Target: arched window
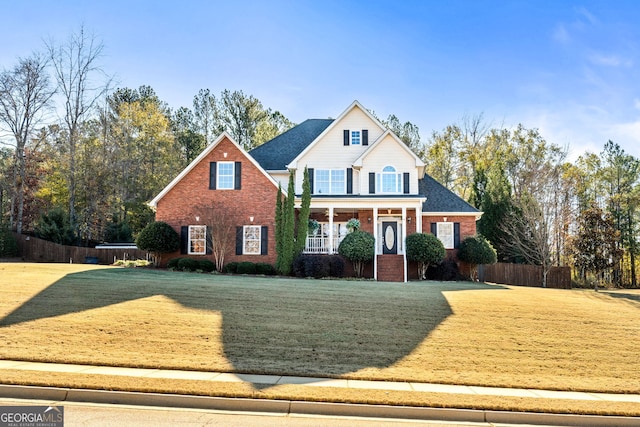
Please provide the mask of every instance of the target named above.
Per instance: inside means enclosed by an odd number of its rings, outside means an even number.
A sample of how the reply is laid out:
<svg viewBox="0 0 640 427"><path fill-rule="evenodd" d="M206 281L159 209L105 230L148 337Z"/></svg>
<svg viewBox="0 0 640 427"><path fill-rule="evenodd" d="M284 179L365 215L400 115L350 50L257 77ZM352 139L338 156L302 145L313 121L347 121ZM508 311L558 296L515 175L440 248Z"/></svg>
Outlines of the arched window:
<svg viewBox="0 0 640 427"><path fill-rule="evenodd" d="M388 165L383 168L381 173L377 174L376 187L376 193L402 193L402 174L396 172L396 168L390 165Z"/></svg>

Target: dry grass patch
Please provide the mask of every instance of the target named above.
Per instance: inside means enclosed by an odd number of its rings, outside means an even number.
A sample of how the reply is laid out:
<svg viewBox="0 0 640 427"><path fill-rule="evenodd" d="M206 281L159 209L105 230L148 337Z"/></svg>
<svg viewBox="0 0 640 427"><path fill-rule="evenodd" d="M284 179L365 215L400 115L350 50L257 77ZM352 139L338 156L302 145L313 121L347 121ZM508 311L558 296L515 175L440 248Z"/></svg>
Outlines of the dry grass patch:
<svg viewBox="0 0 640 427"><path fill-rule="evenodd" d="M69 265L25 264L0 264L0 325L0 358L33 361L334 377L608 392L640 393L640 305L631 292L613 295L602 292L521 288L469 283L416 282L407 284L351 281L324 281L224 276Z"/></svg>
<svg viewBox="0 0 640 427"><path fill-rule="evenodd" d="M462 408L482 410L517 411L548 413L623 416L640 416L640 404L625 402L588 401L481 395L436 393L408 391L353 389L322 387L313 387L291 384L265 388L255 387L250 384L233 382L218 382L96 375L57 373L36 376L26 371L5 371L3 375L3 382L9 384L26 384L50 387L70 387L84 389L109 390L224 397L232 397L347 403L411 406L441 408Z"/></svg>

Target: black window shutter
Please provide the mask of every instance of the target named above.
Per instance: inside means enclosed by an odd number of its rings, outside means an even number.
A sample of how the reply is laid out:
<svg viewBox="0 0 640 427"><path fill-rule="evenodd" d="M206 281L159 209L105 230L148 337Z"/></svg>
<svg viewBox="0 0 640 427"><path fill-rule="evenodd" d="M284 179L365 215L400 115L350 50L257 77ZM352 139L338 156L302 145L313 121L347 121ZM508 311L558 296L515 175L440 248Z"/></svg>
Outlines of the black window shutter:
<svg viewBox="0 0 640 427"><path fill-rule="evenodd" d="M308 173L310 188L310 193L313 194L314 194L314 169L312 168L308 168Z"/></svg>
<svg viewBox="0 0 640 427"><path fill-rule="evenodd" d="M403 173L403 190L404 194L409 194L410 190L410 173L405 173L407 172Z"/></svg>
<svg viewBox="0 0 640 427"><path fill-rule="evenodd" d="M236 190L240 190L241 188L241 162L235 162L234 168L234 172L235 176L234 177L234 189Z"/></svg>
<svg viewBox="0 0 640 427"><path fill-rule="evenodd" d="M206 228L206 253L207 255L211 255L213 253L212 250L213 243L212 232L211 228L208 225Z"/></svg>
<svg viewBox="0 0 640 427"><path fill-rule="evenodd" d="M350 136L349 131L350 130L346 129L344 130L343 131L343 144L344 146L348 146L350 142Z"/></svg>
<svg viewBox="0 0 640 427"><path fill-rule="evenodd" d="M368 144L368 131L367 129L363 129L362 132L362 144L365 146L369 145Z"/></svg>
<svg viewBox="0 0 640 427"><path fill-rule="evenodd" d="M214 190L216 189L216 162L210 162L210 176L209 189Z"/></svg>
<svg viewBox="0 0 640 427"><path fill-rule="evenodd" d="M241 226L237 226L236 229L236 255L242 255L243 253L243 227Z"/></svg>
<svg viewBox="0 0 640 427"><path fill-rule="evenodd" d="M180 241L180 253L183 254L187 254L188 252L188 239L189 227L187 226L181 226Z"/></svg>
<svg viewBox="0 0 640 427"><path fill-rule="evenodd" d="M456 222L455 224L454 222L454 248L456 248L457 249L460 245L460 223Z"/></svg>
<svg viewBox="0 0 640 427"><path fill-rule="evenodd" d="M346 190L347 194L352 194L353 192L353 169L351 168L347 168L346 184L347 188Z"/></svg>
<svg viewBox="0 0 640 427"><path fill-rule="evenodd" d="M375 194L375 183L376 177L374 172L370 172L369 175L369 194Z"/></svg>
<svg viewBox="0 0 640 427"><path fill-rule="evenodd" d="M430 223L430 227L431 233L432 234L435 236L437 236L437 223L432 223L434 222Z"/></svg>
<svg viewBox="0 0 640 427"><path fill-rule="evenodd" d="M268 227L266 226L262 226L261 229L261 255L267 255L268 253Z"/></svg>

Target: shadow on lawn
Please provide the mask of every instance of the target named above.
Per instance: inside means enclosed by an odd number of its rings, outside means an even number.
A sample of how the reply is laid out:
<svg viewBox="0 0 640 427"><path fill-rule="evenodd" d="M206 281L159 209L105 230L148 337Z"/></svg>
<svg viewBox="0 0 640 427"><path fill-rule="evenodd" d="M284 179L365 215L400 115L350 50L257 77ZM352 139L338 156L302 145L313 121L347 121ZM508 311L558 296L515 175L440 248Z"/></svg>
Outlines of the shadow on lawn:
<svg viewBox="0 0 640 427"><path fill-rule="evenodd" d="M175 283L187 276L147 270L113 270L109 269L70 274L40 292L0 321L0 327L94 309L156 295L164 295L187 307L221 313L223 321L223 343L225 355L237 372L262 374L335 377L369 368L384 368L392 365L408 355L442 322L453 313L443 292L490 289L505 289L500 286L459 282L425 282L397 283L319 281L305 280L280 280L256 278L225 280L223 276L199 275L194 286ZM254 384L257 389L270 386Z"/></svg>

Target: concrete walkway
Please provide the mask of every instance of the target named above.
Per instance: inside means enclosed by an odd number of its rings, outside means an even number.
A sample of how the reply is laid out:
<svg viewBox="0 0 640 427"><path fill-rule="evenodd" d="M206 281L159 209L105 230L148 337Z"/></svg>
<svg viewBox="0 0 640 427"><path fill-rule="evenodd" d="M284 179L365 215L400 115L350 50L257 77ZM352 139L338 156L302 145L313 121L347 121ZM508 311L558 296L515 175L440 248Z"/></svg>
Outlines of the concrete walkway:
<svg viewBox="0 0 640 427"><path fill-rule="evenodd" d="M312 387L326 387L444 393L531 398L579 400L584 401L625 402L640 403L640 395L561 391L532 389L521 389L405 382L372 381L289 376L240 374L158 369L143 369L116 367L0 360L0 379L4 369L34 371L172 379L193 380L216 382L243 382L264 385L296 384ZM86 390L82 393L76 390L64 389L64 394L57 394L45 387L0 386L0 396L22 398L43 398L48 399L90 401L94 402L144 404L163 406L185 406L192 407L196 403L186 403L189 398L207 399L197 396L185 396ZM329 411L326 415L335 415L339 408L350 408L349 413L359 412L354 407L365 408L365 413L369 414L376 405L358 405L336 404L325 404L310 402L296 402L299 408L309 407L300 411L309 413L311 406L318 406L311 412L318 413ZM581 416L579 425L589 425L588 420L598 420L591 425L640 425L640 418L624 417L601 417ZM563 422L565 415L543 414L529 414L526 418L518 418L530 424L541 424L535 420L553 421L552 425L577 425L575 415L569 424ZM292 412L292 402L286 400L286 406L270 405L266 400L258 401L254 406L256 411L274 412ZM449 418L459 421L475 421L476 417L471 413L481 413L483 418L478 422L487 422L487 413L500 413L496 411L480 411L456 410L458 415ZM405 408L404 415L409 418L421 418L426 414L416 415L421 410L434 410L439 414L443 411L456 411L443 409L396 407ZM241 409L248 410L246 406L252 399L228 399L217 398L218 409L230 409L225 405L219 406L225 400L240 402ZM510 413L509 421L501 422L513 422L514 413ZM390 409L394 417L399 417L396 410ZM377 408L394 408L381 405ZM172 400L167 400L167 396L173 396ZM550 416L561 418L550 420ZM202 406L203 400L197 405Z"/></svg>

